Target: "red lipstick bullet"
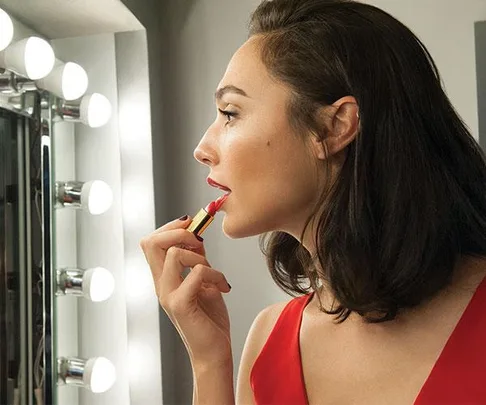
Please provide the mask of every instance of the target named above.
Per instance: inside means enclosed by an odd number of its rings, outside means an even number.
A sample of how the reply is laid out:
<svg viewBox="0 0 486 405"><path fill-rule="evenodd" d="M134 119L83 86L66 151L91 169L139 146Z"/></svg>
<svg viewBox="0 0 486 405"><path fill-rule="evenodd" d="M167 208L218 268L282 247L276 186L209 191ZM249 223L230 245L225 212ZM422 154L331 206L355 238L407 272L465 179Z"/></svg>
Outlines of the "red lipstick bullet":
<svg viewBox="0 0 486 405"><path fill-rule="evenodd" d="M225 194L216 200L209 203L207 207L200 210L193 219L187 229L194 234L200 237L214 219L215 214L218 212L230 194Z"/></svg>

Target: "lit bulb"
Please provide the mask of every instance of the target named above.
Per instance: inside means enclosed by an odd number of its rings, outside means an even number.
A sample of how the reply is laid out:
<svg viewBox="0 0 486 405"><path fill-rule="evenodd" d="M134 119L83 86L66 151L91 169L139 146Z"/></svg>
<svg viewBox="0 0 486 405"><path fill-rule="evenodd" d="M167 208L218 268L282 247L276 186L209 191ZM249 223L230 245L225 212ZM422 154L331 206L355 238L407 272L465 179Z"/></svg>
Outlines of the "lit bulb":
<svg viewBox="0 0 486 405"><path fill-rule="evenodd" d="M113 276L107 269L100 267L85 270L83 277L83 294L89 299L94 302L99 302L104 301L111 297L115 288L115 281Z"/></svg>
<svg viewBox="0 0 486 405"><path fill-rule="evenodd" d="M101 267L97 267L86 270L75 268L64 268L57 270L57 288L56 295L60 296L64 296L68 295L78 297L83 297L95 302L99 302L107 300L113 294L115 287L115 281L113 275L107 270Z"/></svg>
<svg viewBox="0 0 486 405"><path fill-rule="evenodd" d="M112 108L108 99L104 96L98 93L94 93L86 95L79 100L73 101L68 101L64 100L55 107L55 110L58 116L65 121L80 122L93 128L100 127L106 124L109 120L111 116Z"/></svg>
<svg viewBox="0 0 486 405"><path fill-rule="evenodd" d="M47 90L59 97L65 100L74 100L80 98L86 91L88 87L88 77L86 71L78 64L72 62L68 62L53 69L51 73L43 79L36 81L37 87Z"/></svg>
<svg viewBox="0 0 486 405"><path fill-rule="evenodd" d="M2 51L9 46L13 38L14 30L12 21L8 14L4 10L0 9L0 51Z"/></svg>
<svg viewBox="0 0 486 405"><path fill-rule="evenodd" d="M112 387L116 380L116 371L114 365L107 359L103 357L89 359L86 363L83 379L87 387L94 393L101 393L106 391Z"/></svg>
<svg viewBox="0 0 486 405"><path fill-rule="evenodd" d="M111 206L113 202L113 194L110 187L105 182L98 180L86 182L74 181L60 181L56 182L56 208L60 208L69 207L79 209L85 209L93 215L98 215L107 211Z"/></svg>
<svg viewBox="0 0 486 405"><path fill-rule="evenodd" d="M90 390L94 393L101 393L106 391L112 387L116 380L116 371L114 365L107 359L103 357L92 358L87 360L72 357L66 358L62 357L57 359L58 367L58 371L57 376L59 385L63 385L83 387Z"/></svg>
<svg viewBox="0 0 486 405"><path fill-rule="evenodd" d="M32 80L38 80L48 75L54 67L55 59L54 51L48 42L43 39L36 37L29 37L13 44L0 53L0 66L21 76L26 77Z"/></svg>
<svg viewBox="0 0 486 405"><path fill-rule="evenodd" d="M107 123L111 116L111 105L108 99L104 96L98 93L95 93L90 95L83 98L80 105L80 117L82 121L89 126L93 128L101 127Z"/></svg>
<svg viewBox="0 0 486 405"><path fill-rule="evenodd" d="M107 211L111 206L113 202L113 194L110 187L104 182L99 180L95 180L84 183L81 193L81 203L82 207L86 209L93 215L98 215L103 213Z"/></svg>

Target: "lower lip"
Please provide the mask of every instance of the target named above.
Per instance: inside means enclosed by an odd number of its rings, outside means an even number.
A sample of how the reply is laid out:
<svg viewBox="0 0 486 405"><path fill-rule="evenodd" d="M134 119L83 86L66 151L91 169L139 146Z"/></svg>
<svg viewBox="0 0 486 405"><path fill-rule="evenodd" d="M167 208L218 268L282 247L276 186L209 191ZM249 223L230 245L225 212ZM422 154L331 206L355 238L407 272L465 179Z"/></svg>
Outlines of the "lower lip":
<svg viewBox="0 0 486 405"><path fill-rule="evenodd" d="M227 201L230 196L231 192L227 191L226 191L224 195L224 200L220 207L220 209L218 211L224 210L223 209L225 206ZM220 198L222 198L221 196Z"/></svg>

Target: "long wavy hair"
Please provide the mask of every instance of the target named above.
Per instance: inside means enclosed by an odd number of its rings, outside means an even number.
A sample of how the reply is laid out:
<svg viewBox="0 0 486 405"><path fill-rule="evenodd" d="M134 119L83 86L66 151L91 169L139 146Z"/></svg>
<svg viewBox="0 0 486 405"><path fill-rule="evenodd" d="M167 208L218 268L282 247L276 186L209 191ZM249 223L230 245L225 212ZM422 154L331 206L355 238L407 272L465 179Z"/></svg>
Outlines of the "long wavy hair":
<svg viewBox="0 0 486 405"><path fill-rule="evenodd" d="M450 283L457 260L463 255L482 256L486 254L486 167L483 153L445 94L436 65L423 43L405 26L389 14L374 6L346 0L274 0L262 2L252 15L250 22L250 36L258 35L262 37L261 58L271 75L290 86L292 94L288 109L289 121L298 129L307 128L324 140L327 132L319 127L316 116L317 108L330 105L344 96L354 96L359 106L360 128L355 140L347 148L346 159L336 180L327 184L313 214L307 221L316 220L316 257L312 257L297 239L282 231L262 236L261 246L273 278L283 290L292 295L308 293L326 281L338 303L330 309L320 308L325 312L336 315L337 322L345 321L351 312L359 313L367 322L380 322L394 319L401 309L413 307L434 295Z"/></svg>

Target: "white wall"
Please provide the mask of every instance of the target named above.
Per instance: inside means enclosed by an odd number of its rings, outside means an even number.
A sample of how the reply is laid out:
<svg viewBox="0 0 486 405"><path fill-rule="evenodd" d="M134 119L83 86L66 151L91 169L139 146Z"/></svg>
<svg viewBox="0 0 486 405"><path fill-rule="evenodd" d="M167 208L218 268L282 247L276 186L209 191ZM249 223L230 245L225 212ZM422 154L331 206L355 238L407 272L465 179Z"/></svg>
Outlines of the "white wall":
<svg viewBox="0 0 486 405"><path fill-rule="evenodd" d="M167 63L162 66L160 90L163 98L162 113L164 140L154 139L154 168L158 225L186 213L192 214L218 194L205 185L207 170L192 159L192 151L214 117L213 93L233 52L247 39L246 25L251 11L260 1L222 0L186 1L166 1L162 22L164 32L160 33L160 51ZM403 21L423 40L435 59L441 72L446 89L453 103L477 139L478 129L474 37L474 21L486 19L486 2L482 0L455 1L433 0L375 0L366 2L381 7ZM210 263L225 273L233 288L226 299L231 316L235 371L239 362L244 341L251 322L259 311L271 303L288 298L273 285L258 247L256 238L241 240L227 240L221 232L221 218L217 218L205 235L206 247ZM185 350L170 324L162 315L163 354L167 353L164 368L173 372L172 377L164 373L165 404L187 404L191 402L191 374ZM159 180L165 188L158 186Z"/></svg>
<svg viewBox="0 0 486 405"><path fill-rule="evenodd" d="M115 40L117 71L119 115L119 132L120 148L124 237L125 281L128 348L128 361L131 405L162 404L161 341L159 326L159 307L158 300L154 293L152 274L139 245L141 239L155 229L154 185L153 181L152 142L150 107L150 91L146 31L116 33Z"/></svg>
<svg viewBox="0 0 486 405"><path fill-rule="evenodd" d="M425 44L437 64L443 80L446 91L453 104L472 132L474 137L478 140L478 119L476 65L475 56L475 37L474 22L486 19L486 2L482 0L410 0L406 1L394 0L366 0L365 2L381 8L393 15L409 27Z"/></svg>

